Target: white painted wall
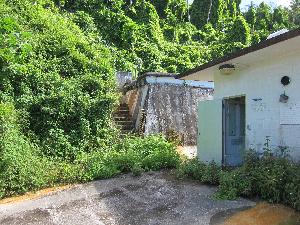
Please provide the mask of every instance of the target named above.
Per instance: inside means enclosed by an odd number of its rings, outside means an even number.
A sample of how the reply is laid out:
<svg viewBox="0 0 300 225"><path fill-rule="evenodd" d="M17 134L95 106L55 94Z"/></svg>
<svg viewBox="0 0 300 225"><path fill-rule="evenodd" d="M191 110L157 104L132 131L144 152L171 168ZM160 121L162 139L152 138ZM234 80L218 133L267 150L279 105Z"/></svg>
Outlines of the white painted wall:
<svg viewBox="0 0 300 225"><path fill-rule="evenodd" d="M255 149L261 151L265 142L265 137L270 136L272 146L275 150L279 146L288 146L291 155L295 160L300 161L300 124L290 125L280 125L280 110L284 108L286 112L292 112L291 108L296 106L300 107L300 52L295 52L292 54L278 55L245 67L241 70L227 76L222 74L216 69L214 74L215 84L215 90L214 99L222 99L225 97L244 95L246 96L246 147ZM279 96L285 92L290 97L288 103L279 103ZM282 76L289 76L292 82L287 86L283 86L280 81ZM293 121L300 120L300 109L298 112L290 113ZM252 99L263 99L260 101L255 101ZM255 57L255 53L251 53Z"/></svg>

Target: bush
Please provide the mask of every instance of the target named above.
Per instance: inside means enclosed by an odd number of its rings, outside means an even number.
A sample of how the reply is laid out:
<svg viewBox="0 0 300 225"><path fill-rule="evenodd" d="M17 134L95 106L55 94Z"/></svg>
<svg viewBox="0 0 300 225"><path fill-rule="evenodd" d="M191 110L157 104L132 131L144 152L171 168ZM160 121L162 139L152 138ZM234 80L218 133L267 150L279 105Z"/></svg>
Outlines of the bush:
<svg viewBox="0 0 300 225"><path fill-rule="evenodd" d="M298 164L292 162L287 158L275 156L267 151L260 160L253 152L246 158L244 165L231 171L224 171L221 176L219 190L217 195L222 198L228 198L233 199L239 196L245 196L247 197L256 196L273 203L284 203L296 209L300 209L299 201L300 193L300 178L299 174L300 168Z"/></svg>
<svg viewBox="0 0 300 225"><path fill-rule="evenodd" d="M151 136L143 138L139 137L128 137L123 140L120 140L109 148L101 149L91 152L79 152L71 154L76 156L71 162L60 160L61 156L58 155L57 158L45 157L37 145L32 142L20 132L20 128L18 122L18 113L14 108L12 104L6 104L0 103L0 198L24 193L28 191L34 190L60 183L68 183L98 179L104 179L112 177L123 172L132 172L135 176L140 174L145 170L157 170L165 168L173 168L177 166L179 162L179 156L173 144L167 142L166 139L160 136ZM49 151L57 149L49 147ZM66 155L61 157L68 157Z"/></svg>
<svg viewBox="0 0 300 225"><path fill-rule="evenodd" d="M12 105L10 104L0 104L0 198L7 196L24 193L30 190L35 190L46 186L52 178L47 172L51 168L51 164L43 157L39 155L39 149L36 145L29 142L20 132L16 122L17 118L17 114Z"/></svg>
<svg viewBox="0 0 300 225"><path fill-rule="evenodd" d="M187 160L181 163L177 171L177 177L181 179L186 177L190 177L203 183L208 184L219 184L216 197L222 199L235 199L241 196L246 197L259 197L273 203L283 203L292 207L298 210L300 209L300 168L299 164L291 162L285 154L277 155L273 154L268 148L260 159L259 156L256 152L252 151L247 152L243 166L236 168L223 168L223 170L213 162L207 165L201 162L197 159Z"/></svg>
<svg viewBox="0 0 300 225"><path fill-rule="evenodd" d="M140 174L140 172L150 170L156 170L168 168L175 168L179 163L179 154L177 153L173 144L169 143L161 136L149 136L144 138L138 137L128 137L118 143L115 148L105 152L96 152L89 154L84 154L80 156L79 162L86 170L87 179L99 179L111 177L123 172L132 172L135 174Z"/></svg>
<svg viewBox="0 0 300 225"><path fill-rule="evenodd" d="M138 162L140 162L141 167L147 170L157 170L165 168L173 168L177 166L180 159L178 154L175 149L175 145L166 141L165 137L153 135L144 138L136 137L129 137L124 140L116 146L116 150L118 153L118 157L116 157L116 162L120 167L121 171L126 171L131 170L134 165Z"/></svg>
<svg viewBox="0 0 300 225"><path fill-rule="evenodd" d="M298 210L300 210L300 166L294 164L290 166L289 170L290 170L289 174L289 178L286 180L288 180L284 185L283 202L288 205Z"/></svg>
<svg viewBox="0 0 300 225"><path fill-rule="evenodd" d="M190 177L197 180L201 181L203 176L203 175L206 165L198 160L199 159L194 158L194 159L183 161L178 168L177 173L177 177L181 179L186 177Z"/></svg>
<svg viewBox="0 0 300 225"><path fill-rule="evenodd" d="M240 196L249 197L252 195L252 184L250 178L251 177L247 175L243 169L244 168L239 168L231 171L222 171L220 177L220 184L218 188L218 192L216 196L219 198L224 199L235 199Z"/></svg>
<svg viewBox="0 0 300 225"><path fill-rule="evenodd" d="M21 132L26 136L29 134L39 146L40 151L46 156L70 162L75 159L77 151L90 151L109 144L109 138L114 134L111 121L114 107L117 100L114 71L114 57L109 49L97 36L92 33L94 28L85 27L80 29L71 18L79 16L76 21L83 17L92 21L85 13L78 13L74 16L61 12L52 4L45 4L50 1L39 1L35 4L28 0L22 1L7 1L0 6L0 40L1 44L0 59L0 102L11 102L22 115L18 122L22 128Z"/></svg>
<svg viewBox="0 0 300 225"><path fill-rule="evenodd" d="M201 180L202 182L208 184L217 185L219 183L221 168L213 161L206 166Z"/></svg>
<svg viewBox="0 0 300 225"><path fill-rule="evenodd" d="M178 169L177 176L179 178L190 177L199 181L205 184L208 184L215 185L219 183L221 168L213 161L208 164L208 165L199 161L199 160L195 158L196 159L187 160L182 163L179 167Z"/></svg>
<svg viewBox="0 0 300 225"><path fill-rule="evenodd" d="M140 164L136 163L132 168L132 172L133 176L140 176L144 171L144 170Z"/></svg>
<svg viewBox="0 0 300 225"><path fill-rule="evenodd" d="M0 150L1 155L0 162L0 198L23 193L32 190L36 190L48 186L60 183L84 182L96 179L104 179L112 177L125 172L132 172L134 176L140 175L143 171L170 168L175 168L179 163L180 158L173 144L169 143L162 136L151 136L143 138L139 137L127 137L124 141L120 140L117 145L113 146L109 149L100 149L91 153L83 152L78 152L75 159L72 163L65 161L53 161L49 158L43 157L37 146L29 143L26 138L19 134L17 130L3 130L13 125L4 122L3 118L9 119L6 121L15 121L10 119L14 115L12 106L6 106L0 105L0 119L1 123Z"/></svg>
<svg viewBox="0 0 300 225"><path fill-rule="evenodd" d="M80 180L84 181L88 181L96 179L106 179L114 176L122 172L118 169L118 164L117 166L114 162L115 152L108 152L96 151L98 152L88 153L82 153L78 158L76 162L79 166L79 168L82 168L83 170L78 172L80 173L79 174Z"/></svg>

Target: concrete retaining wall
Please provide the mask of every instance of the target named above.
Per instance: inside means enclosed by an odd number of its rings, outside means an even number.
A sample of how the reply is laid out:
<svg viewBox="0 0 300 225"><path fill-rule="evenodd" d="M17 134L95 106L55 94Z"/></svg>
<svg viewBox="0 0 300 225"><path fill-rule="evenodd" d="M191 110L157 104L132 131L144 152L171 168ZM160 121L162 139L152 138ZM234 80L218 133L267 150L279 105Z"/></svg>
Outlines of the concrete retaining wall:
<svg viewBox="0 0 300 225"><path fill-rule="evenodd" d="M132 118L133 118L136 130L146 135L152 134L163 133L165 134L171 131L175 131L181 138L184 145L196 145L197 129L197 115L196 110L199 101L208 100L212 100L213 88L213 84L194 81L189 81L188 84L181 80L177 80L171 75L162 76L164 74L146 74L134 83L133 83L124 91L123 102L128 104Z"/></svg>

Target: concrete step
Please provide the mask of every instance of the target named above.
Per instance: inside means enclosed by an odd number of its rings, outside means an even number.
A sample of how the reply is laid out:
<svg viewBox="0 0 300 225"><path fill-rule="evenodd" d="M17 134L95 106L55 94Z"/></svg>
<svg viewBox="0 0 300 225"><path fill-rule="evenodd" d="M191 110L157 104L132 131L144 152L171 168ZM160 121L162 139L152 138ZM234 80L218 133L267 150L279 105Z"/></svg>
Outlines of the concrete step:
<svg viewBox="0 0 300 225"><path fill-rule="evenodd" d="M114 117L130 117L130 116L129 112L121 111L117 112L114 114Z"/></svg>
<svg viewBox="0 0 300 225"><path fill-rule="evenodd" d="M121 132L122 134L126 134L133 133L133 129L128 129L130 130L122 130Z"/></svg>
<svg viewBox="0 0 300 225"><path fill-rule="evenodd" d="M120 130L120 137L122 137L128 134L133 133L134 127L130 113L128 106L129 105L123 104L121 104L118 109L115 113L114 116L114 120L116 125Z"/></svg>
<svg viewBox="0 0 300 225"><path fill-rule="evenodd" d="M130 120L121 120L123 121L119 120L121 121L116 121L114 122L118 125L124 126L122 125L133 125L132 121Z"/></svg>
<svg viewBox="0 0 300 225"><path fill-rule="evenodd" d="M128 115L126 116L114 116L114 121L117 121L115 122L120 121L131 121L131 119Z"/></svg>
<svg viewBox="0 0 300 225"><path fill-rule="evenodd" d="M126 116L124 115L130 116L130 115L129 111L121 110L117 112L116 111L115 116Z"/></svg>
<svg viewBox="0 0 300 225"><path fill-rule="evenodd" d="M121 107L127 107L129 106L125 103L122 103L118 106Z"/></svg>
<svg viewBox="0 0 300 225"><path fill-rule="evenodd" d="M132 130L134 128L132 124L128 125L117 125L117 127L121 130Z"/></svg>
<svg viewBox="0 0 300 225"><path fill-rule="evenodd" d="M117 113L118 112L128 112L129 113L130 112L129 109L118 109Z"/></svg>
<svg viewBox="0 0 300 225"><path fill-rule="evenodd" d="M128 110L130 108L127 106L121 106L117 109L120 110Z"/></svg>

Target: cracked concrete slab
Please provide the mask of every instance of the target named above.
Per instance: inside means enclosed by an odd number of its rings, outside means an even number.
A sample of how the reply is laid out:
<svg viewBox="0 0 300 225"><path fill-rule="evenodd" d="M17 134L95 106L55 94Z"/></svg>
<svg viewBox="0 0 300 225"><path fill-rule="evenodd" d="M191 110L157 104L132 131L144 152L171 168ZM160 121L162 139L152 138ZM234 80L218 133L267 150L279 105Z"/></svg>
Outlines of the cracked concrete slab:
<svg viewBox="0 0 300 225"><path fill-rule="evenodd" d="M213 194L217 191L215 187L203 185L193 181L179 181L174 178L171 171L164 171L160 172L152 172L146 173L140 177L134 177L129 174L110 179L91 182L84 184L77 185L69 189L60 191L43 196L38 199L31 200L10 204L4 204L0 205L0 225L12 225L16 224L29 225L81 225L85 224L92 225L157 225L161 224L166 225L170 224L175 225L203 225L216 224L217 220L213 217L223 211L242 209L248 207L255 206L254 202L244 199L239 199L235 201L223 201L213 199Z"/></svg>

